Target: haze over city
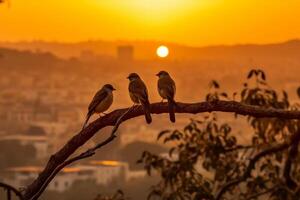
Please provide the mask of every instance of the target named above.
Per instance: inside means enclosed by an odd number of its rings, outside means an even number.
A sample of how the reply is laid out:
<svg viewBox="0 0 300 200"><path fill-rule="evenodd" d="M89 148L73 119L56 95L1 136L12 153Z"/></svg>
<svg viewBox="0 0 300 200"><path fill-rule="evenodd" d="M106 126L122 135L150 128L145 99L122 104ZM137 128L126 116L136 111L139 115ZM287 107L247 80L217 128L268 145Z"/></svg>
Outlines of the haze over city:
<svg viewBox="0 0 300 200"><path fill-rule="evenodd" d="M295 184L300 183L299 166L292 164L300 162L300 158L297 154L292 161L287 153L298 145L297 134L300 129L299 121L300 73L300 0L243 0L44 0L0 0L0 199L16 199L19 194L25 199L102 200L142 200L154 194L154 199L173 200L180 199L180 195L194 199L223 200L222 196L231 199L251 198L256 195L262 199L270 194L275 200L288 199L298 194L289 181L289 174L293 175ZM286 145L276 156L263 158L252 169L259 173L247 174L246 166L255 154L281 144ZM136 109L130 110L135 102L132 97L131 78L133 72L138 74L146 87ZM109 138L113 124L116 129L115 137L98 150L93 150L94 155L79 159L61 168L67 159L75 157ZM103 111L99 108L105 91L105 98L109 96L107 90L113 90L112 105ZM172 93L163 98L159 82L167 72L167 91ZM232 194L225 184L237 179L244 183L233 187ZM128 108L129 118L123 122L121 112L114 110ZM143 115L151 111L151 122ZM91 113L91 118L83 125ZM176 119L171 117L173 111ZM150 104L145 101L146 96Z"/></svg>

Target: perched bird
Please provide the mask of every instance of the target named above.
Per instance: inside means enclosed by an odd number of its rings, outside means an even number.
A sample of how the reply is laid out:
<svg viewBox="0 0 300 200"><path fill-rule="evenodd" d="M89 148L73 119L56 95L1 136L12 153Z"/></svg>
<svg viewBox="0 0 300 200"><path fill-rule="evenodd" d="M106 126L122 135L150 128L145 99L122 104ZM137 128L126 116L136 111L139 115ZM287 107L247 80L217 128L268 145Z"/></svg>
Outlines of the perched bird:
<svg viewBox="0 0 300 200"><path fill-rule="evenodd" d="M139 76L139 75L135 73L131 73L127 78L129 79L129 92L131 100L136 104L140 104L139 103L143 106L144 109L146 122L149 124L153 121L152 120L150 112L150 105L148 97L148 92L146 86L142 80Z"/></svg>
<svg viewBox="0 0 300 200"><path fill-rule="evenodd" d="M111 84L105 84L95 95L93 99L89 105L85 123L84 122L83 129L84 129L89 119L94 113L98 113L100 114L109 109L113 102L113 91L116 90Z"/></svg>
<svg viewBox="0 0 300 200"><path fill-rule="evenodd" d="M155 74L159 77L158 82L158 89L159 95L164 99L162 100L167 99L168 103L169 111L169 116L171 121L174 122L176 121L175 116L175 109L176 103L174 99L174 98L176 91L176 87L175 83L168 73L169 72L163 71L161 71L157 74Z"/></svg>

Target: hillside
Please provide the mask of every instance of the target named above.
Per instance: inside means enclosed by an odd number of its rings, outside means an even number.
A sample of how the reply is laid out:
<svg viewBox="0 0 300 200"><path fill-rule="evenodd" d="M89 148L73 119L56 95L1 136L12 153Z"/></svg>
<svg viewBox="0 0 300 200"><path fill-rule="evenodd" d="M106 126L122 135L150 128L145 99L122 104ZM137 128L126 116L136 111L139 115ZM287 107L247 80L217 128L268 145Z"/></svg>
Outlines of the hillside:
<svg viewBox="0 0 300 200"><path fill-rule="evenodd" d="M244 58L254 57L258 58L265 57L275 57L279 56L284 57L294 58L298 56L300 52L300 40L291 40L283 43L259 45L255 44L247 44L227 46L223 45L217 46L197 47L193 47L172 43L168 43L156 41L90 41L74 43L44 42L45 41L22 42L18 42L14 43L10 42L0 42L0 47L4 47L22 50L31 50L35 51L38 50L49 51L60 57L67 58L80 55L82 51L90 50L99 55L115 56L117 47L121 45L132 45L135 50L135 55L137 59L152 59L156 58L155 51L158 45L163 44L167 45L170 49L171 54L169 59L174 59L178 60L185 59L189 60L210 59L233 59L237 57Z"/></svg>

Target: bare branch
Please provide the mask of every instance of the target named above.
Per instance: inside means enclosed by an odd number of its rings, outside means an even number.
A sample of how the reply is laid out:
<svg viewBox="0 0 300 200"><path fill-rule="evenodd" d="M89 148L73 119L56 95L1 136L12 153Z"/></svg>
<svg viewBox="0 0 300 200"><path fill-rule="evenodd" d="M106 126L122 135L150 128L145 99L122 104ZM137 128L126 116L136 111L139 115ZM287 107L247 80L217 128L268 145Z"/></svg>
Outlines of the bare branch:
<svg viewBox="0 0 300 200"><path fill-rule="evenodd" d="M264 150L254 156L250 161L243 175L239 178L230 182L229 182L223 186L217 194L216 196L216 200L221 200L222 196L231 188L236 185L247 180L251 175L252 170L255 168L255 164L262 158L270 154L271 154L282 151L286 149L291 145L287 143L282 143L284 144L277 145ZM299 133L298 135L300 135Z"/></svg>
<svg viewBox="0 0 300 200"><path fill-rule="evenodd" d="M255 168L255 164L262 158L270 154L273 154L284 150L290 147L296 145L297 147L300 140L300 129L297 133L292 136L291 141L290 143L285 143L271 147L268 148L255 155L250 161L247 167L245 172L244 172L243 176L224 185L216 196L216 200L220 200L225 193L226 192L231 188L236 185L247 180L251 175L252 170Z"/></svg>
<svg viewBox="0 0 300 200"><path fill-rule="evenodd" d="M136 108L133 106L130 108L125 112L120 117L117 121L110 135L107 139L100 143L77 156L66 161L59 165L54 171L48 178L42 186L40 190L30 199L33 200L37 200L44 191L49 184L53 179L62 169L71 164L79 160L80 160L93 156L96 152L97 149L99 149L109 143L113 141L116 137L115 133L122 122L123 119L125 115L133 109Z"/></svg>
<svg viewBox="0 0 300 200"><path fill-rule="evenodd" d="M96 120L83 130L78 133L71 138L58 152L51 156L44 170L40 174L36 180L30 185L27 188L24 195L25 199L31 199L41 188L48 178L55 170L59 166L73 154L78 148L84 144L100 130L105 127L115 125L118 120L128 109L129 108L123 109L116 110L101 118ZM300 119L300 111L292 111L273 109L259 108L261 107L247 105L233 101L213 101L211 102L189 103L177 103L178 106L175 108L176 113L187 113L194 114L206 112L211 112L215 111L228 112L234 113L242 115L249 115L255 117L268 117L288 119ZM168 103L155 103L151 105L151 113L157 114L168 113ZM142 106L137 106L127 114L122 121L124 121L143 115L143 110Z"/></svg>
<svg viewBox="0 0 300 200"><path fill-rule="evenodd" d="M20 200L23 200L24 198L21 192L14 187L8 184L1 182L0 183L0 187L1 187L7 190L8 192L8 198L11 194L10 191L13 191L17 197L19 197Z"/></svg>
<svg viewBox="0 0 300 200"><path fill-rule="evenodd" d="M298 146L300 141L300 137L295 137L295 140L294 140L292 145L288 153L288 155L284 166L283 175L288 188L292 189L292 190L297 188L295 187L299 187L298 186L297 182L291 177L290 173L292 166L293 159L295 159L298 153Z"/></svg>
<svg viewBox="0 0 300 200"><path fill-rule="evenodd" d="M275 191L278 187L279 186L275 186L273 187L258 193L252 195L247 198L247 200L255 199L261 196L269 193Z"/></svg>
<svg viewBox="0 0 300 200"><path fill-rule="evenodd" d="M232 148L229 148L224 150L225 153L230 153L236 151L242 150L246 150L254 148L257 148L257 146L253 145L238 145Z"/></svg>

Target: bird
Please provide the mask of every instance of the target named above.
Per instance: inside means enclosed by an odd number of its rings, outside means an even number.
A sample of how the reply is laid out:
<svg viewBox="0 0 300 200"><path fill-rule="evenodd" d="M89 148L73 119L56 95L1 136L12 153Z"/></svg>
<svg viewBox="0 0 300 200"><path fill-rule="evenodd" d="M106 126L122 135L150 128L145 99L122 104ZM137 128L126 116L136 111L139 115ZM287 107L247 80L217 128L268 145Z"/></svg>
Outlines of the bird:
<svg viewBox="0 0 300 200"><path fill-rule="evenodd" d="M174 98L176 91L176 86L174 81L171 77L168 72L164 71L161 71L155 75L159 77L157 87L158 85L158 91L159 95L163 98L162 102L165 99L167 99L168 103L168 105L170 121L174 123L176 121L175 116L175 111L176 103L174 99Z"/></svg>
<svg viewBox="0 0 300 200"><path fill-rule="evenodd" d="M84 124L82 129L84 129L86 126L91 116L96 113L100 114L105 112L105 111L109 109L113 102L113 91L116 90L111 84L105 84L95 95L90 103L88 108L88 112L86 116L86 120Z"/></svg>
<svg viewBox="0 0 300 200"><path fill-rule="evenodd" d="M128 77L127 77L129 80L129 85L128 90L129 88L129 94L131 99L134 103L135 104L140 104L143 106L145 115L146 122L149 124L152 122L152 118L150 112L150 104L148 96L148 91L144 82L143 81L137 73L130 73Z"/></svg>

